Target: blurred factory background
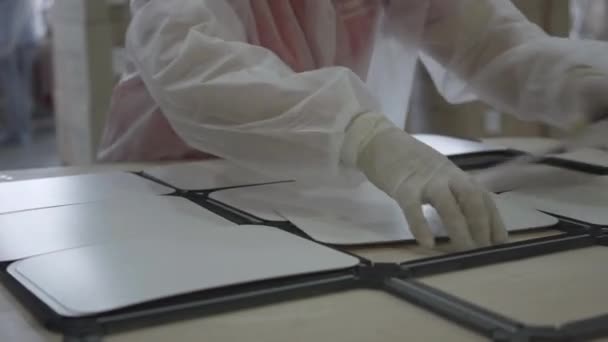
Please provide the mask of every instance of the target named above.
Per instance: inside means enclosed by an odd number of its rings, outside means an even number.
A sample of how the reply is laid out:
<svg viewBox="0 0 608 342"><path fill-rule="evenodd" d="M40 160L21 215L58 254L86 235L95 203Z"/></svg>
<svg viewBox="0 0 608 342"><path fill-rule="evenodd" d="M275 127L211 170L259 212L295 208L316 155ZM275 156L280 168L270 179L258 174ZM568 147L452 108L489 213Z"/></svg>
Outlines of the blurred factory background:
<svg viewBox="0 0 608 342"><path fill-rule="evenodd" d="M32 77L32 92L34 101L32 138L25 143L4 144L0 149L0 170L67 165L81 165L94 163L97 148L103 128L113 86L119 78L125 67L124 34L129 22L129 6L127 0L36 0L37 19L45 28L36 48ZM413 133L436 133L464 137L501 136L555 136L561 133L556 130L542 125L519 121L509 116L501 115L494 110L479 103L469 103L461 105L450 105L441 98L423 67L419 67L416 79L415 91L409 113L408 132ZM529 18L553 35L568 36L572 26L569 0L519 0L515 2ZM602 30L589 25L588 30Z"/></svg>

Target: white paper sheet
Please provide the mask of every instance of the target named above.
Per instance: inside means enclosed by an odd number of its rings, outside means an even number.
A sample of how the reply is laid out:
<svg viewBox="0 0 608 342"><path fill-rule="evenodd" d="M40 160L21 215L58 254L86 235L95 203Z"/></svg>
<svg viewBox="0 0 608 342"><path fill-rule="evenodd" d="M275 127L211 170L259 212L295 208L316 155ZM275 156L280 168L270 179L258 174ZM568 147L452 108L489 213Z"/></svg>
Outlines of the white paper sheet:
<svg viewBox="0 0 608 342"><path fill-rule="evenodd" d="M402 211L396 202L387 195L369 183L364 183L357 189L317 189L306 191L299 191L293 186L294 193L280 202L276 210L285 218L301 229L314 239L321 242L340 245L352 245L410 240L414 239L409 229Z"/></svg>
<svg viewBox="0 0 608 342"><path fill-rule="evenodd" d="M145 239L85 247L31 258L11 264L8 272L60 315L72 317L101 313L167 297L226 286L290 276L349 268L358 264L358 259L274 228L254 226L244 228L210 229L174 232L163 237L149 237Z"/></svg>
<svg viewBox="0 0 608 342"><path fill-rule="evenodd" d="M491 145L501 146L533 154L548 150L559 145L560 141L556 139L536 137L523 137L519 138L494 138L484 139L484 142ZM608 152L602 150L590 148L582 148L582 149L571 151L566 153L556 154L551 156L560 159L604 167L608 167Z"/></svg>
<svg viewBox="0 0 608 342"><path fill-rule="evenodd" d="M526 164L522 165L514 165L497 169L476 170L471 173L474 178L492 192L500 192L511 191L517 189L543 186L544 187L558 187L564 184L584 183L595 176L590 174L541 164Z"/></svg>
<svg viewBox="0 0 608 342"><path fill-rule="evenodd" d="M583 180L565 180L560 185L542 186L534 186L521 188L503 195L513 201L534 207L539 210L597 225L608 225L608 176L592 176L586 175Z"/></svg>
<svg viewBox="0 0 608 342"><path fill-rule="evenodd" d="M487 144L470 140L439 135L425 134L418 134L413 135L416 139L432 147L443 155L450 156L460 155L473 153L492 152L499 152L504 151L508 148L495 144Z"/></svg>
<svg viewBox="0 0 608 342"><path fill-rule="evenodd" d="M140 239L148 236L181 230L203 229L210 226L237 226L230 222L185 199L174 197L151 196L129 198L36 210L0 215L0 262L12 261L46 253L93 244L126 239Z"/></svg>
<svg viewBox="0 0 608 342"><path fill-rule="evenodd" d="M227 187L269 183L284 180L276 179L262 175L250 170L239 167L232 163L225 160L210 160L200 162L188 163L152 168L144 171L145 173L179 189L186 190L206 190Z"/></svg>
<svg viewBox="0 0 608 342"><path fill-rule="evenodd" d="M299 189L295 183L287 183L228 190L219 192L213 197L227 204L253 214L258 217L269 220L289 220L317 241L334 244L352 245L414 240L399 206L389 197L370 183L365 183L355 189ZM556 219L497 195L496 201L508 229L512 231L553 226L558 223ZM426 206L425 214L437 236L446 236L442 224L433 208Z"/></svg>
<svg viewBox="0 0 608 342"><path fill-rule="evenodd" d="M135 175L121 172L110 172L97 174L50 178L3 183L0 184L0 214L74 204L91 202L114 198L118 199L144 195L158 195L171 193L173 190Z"/></svg>
<svg viewBox="0 0 608 342"><path fill-rule="evenodd" d="M275 221L285 221L286 219L276 211L277 205L277 200L281 201L291 197L290 186L286 186L282 184L276 184L256 186L223 190L211 193L210 198L228 205L234 208L240 209L262 220Z"/></svg>

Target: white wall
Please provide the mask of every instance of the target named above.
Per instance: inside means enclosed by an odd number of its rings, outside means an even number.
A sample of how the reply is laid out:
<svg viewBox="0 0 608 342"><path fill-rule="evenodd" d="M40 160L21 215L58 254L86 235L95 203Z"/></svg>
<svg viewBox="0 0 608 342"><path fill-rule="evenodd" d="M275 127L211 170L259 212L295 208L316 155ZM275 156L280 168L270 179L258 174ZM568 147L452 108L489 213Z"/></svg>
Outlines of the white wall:
<svg viewBox="0 0 608 342"><path fill-rule="evenodd" d="M98 143L100 139L110 101L111 93L115 80L112 57L112 51L116 36L116 26L121 26L113 21L112 9L122 5L126 5L126 1L80 0L56 0L51 15L51 23L53 35L53 52L55 79L55 90L56 122L60 155L64 163L71 165L90 164L94 162ZM118 35L123 36L121 31Z"/></svg>

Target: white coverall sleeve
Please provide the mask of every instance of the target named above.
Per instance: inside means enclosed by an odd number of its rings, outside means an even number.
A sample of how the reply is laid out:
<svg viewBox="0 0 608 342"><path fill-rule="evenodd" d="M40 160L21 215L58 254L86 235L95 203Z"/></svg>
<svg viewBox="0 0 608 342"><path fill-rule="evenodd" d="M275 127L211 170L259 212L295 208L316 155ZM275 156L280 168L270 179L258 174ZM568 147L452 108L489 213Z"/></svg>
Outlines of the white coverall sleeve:
<svg viewBox="0 0 608 342"><path fill-rule="evenodd" d="M335 67L300 73L294 72L273 53L265 48L247 44L247 32L243 24L227 1L207 0L183 0L177 1L151 0L135 11L133 21L127 35L127 47L147 87L175 130L190 146L263 172L296 178L300 180L320 179L335 175L341 167L340 152L346 127L359 114L377 110L378 105L361 80L347 68Z"/></svg>
<svg viewBox="0 0 608 342"><path fill-rule="evenodd" d="M602 114L608 107L606 93L608 89L608 59L604 57L608 51L608 44L594 41L575 41L549 36L537 26L527 20L524 16L509 0L431 0L431 7L423 41L424 52L444 67L442 76L435 73L434 80L443 93L453 100L470 92L475 94L483 101L502 111L516 115L522 119L541 120L551 124L564 126Z"/></svg>

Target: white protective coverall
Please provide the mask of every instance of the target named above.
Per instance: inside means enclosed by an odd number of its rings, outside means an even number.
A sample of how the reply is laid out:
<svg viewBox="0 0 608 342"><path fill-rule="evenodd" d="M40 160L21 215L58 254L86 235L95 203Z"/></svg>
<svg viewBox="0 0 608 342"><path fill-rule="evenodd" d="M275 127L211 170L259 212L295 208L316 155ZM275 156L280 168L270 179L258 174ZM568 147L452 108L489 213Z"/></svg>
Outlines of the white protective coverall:
<svg viewBox="0 0 608 342"><path fill-rule="evenodd" d="M490 196L444 158L402 132L416 61L421 56L445 98L454 102L473 95L501 110L526 118L564 125L577 122L605 108L595 95L606 90L608 62L597 57L608 50L605 44L594 42L575 42L547 36L540 28L530 22L507 0L132 0L133 20L127 35L127 50L135 66L116 91L100 154L102 160L178 159L211 155L231 160L261 172L314 182L358 179L361 173L400 203L419 241L430 247L433 242L419 205L430 202L447 223L451 238L464 248L504 241L506 236Z"/></svg>

